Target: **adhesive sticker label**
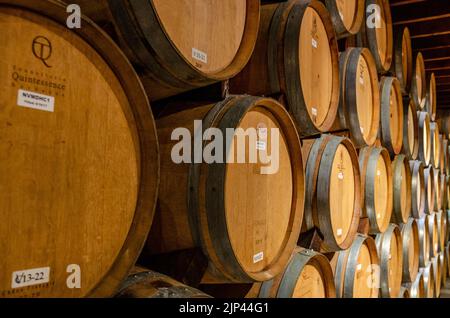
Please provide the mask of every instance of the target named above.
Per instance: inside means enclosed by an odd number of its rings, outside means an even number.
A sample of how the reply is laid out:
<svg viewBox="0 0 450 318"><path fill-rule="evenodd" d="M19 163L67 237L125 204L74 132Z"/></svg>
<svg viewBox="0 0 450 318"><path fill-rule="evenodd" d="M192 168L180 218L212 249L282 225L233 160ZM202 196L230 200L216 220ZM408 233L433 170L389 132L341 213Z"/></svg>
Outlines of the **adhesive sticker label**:
<svg viewBox="0 0 450 318"><path fill-rule="evenodd" d="M18 98L17 102L18 106L25 107L38 110L50 112L54 112L55 97L49 96L25 90L19 89L18 92Z"/></svg>
<svg viewBox="0 0 450 318"><path fill-rule="evenodd" d="M35 285L46 283L48 283L50 279L50 267L44 267L42 268L38 268L18 271L12 272L12 282L11 286L14 290L14 288L18 288Z"/></svg>
<svg viewBox="0 0 450 318"><path fill-rule="evenodd" d="M317 49L318 47L318 43L313 37L312 42L312 46Z"/></svg>
<svg viewBox="0 0 450 318"><path fill-rule="evenodd" d="M257 147L256 145L257 150L265 151L266 149L266 142L264 141L257 141Z"/></svg>
<svg viewBox="0 0 450 318"><path fill-rule="evenodd" d="M261 252L256 254L253 256L253 263L255 264L263 260L264 258L264 254L265 253Z"/></svg>
<svg viewBox="0 0 450 318"><path fill-rule="evenodd" d="M197 60L203 63L207 64L208 60L207 55L206 53L199 50L195 48L192 48L192 57Z"/></svg>

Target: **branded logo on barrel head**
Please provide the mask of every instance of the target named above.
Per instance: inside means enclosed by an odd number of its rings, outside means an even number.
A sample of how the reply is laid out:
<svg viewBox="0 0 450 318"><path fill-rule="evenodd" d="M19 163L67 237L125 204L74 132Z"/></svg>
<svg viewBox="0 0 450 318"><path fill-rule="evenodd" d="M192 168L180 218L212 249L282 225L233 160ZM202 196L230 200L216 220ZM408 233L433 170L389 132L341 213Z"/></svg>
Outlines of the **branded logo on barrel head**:
<svg viewBox="0 0 450 318"><path fill-rule="evenodd" d="M50 58L52 54L52 45L51 43L46 37L42 36L38 36L33 40L32 45L32 51L35 57L42 61L45 66L49 68L51 68L51 67L47 62Z"/></svg>

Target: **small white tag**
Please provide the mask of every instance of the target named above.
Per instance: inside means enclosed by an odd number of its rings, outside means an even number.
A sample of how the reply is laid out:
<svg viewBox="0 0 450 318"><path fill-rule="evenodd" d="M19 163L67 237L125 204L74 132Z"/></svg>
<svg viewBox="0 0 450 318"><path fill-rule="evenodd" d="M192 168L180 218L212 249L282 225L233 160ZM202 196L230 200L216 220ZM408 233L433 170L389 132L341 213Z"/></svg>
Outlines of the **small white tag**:
<svg viewBox="0 0 450 318"><path fill-rule="evenodd" d="M257 141L257 145L256 146L257 150L265 151L266 149L266 142L264 141Z"/></svg>
<svg viewBox="0 0 450 318"><path fill-rule="evenodd" d="M358 264L356 268L356 269L358 272L362 270L362 264Z"/></svg>
<svg viewBox="0 0 450 318"><path fill-rule="evenodd" d="M380 170L377 170L377 176L381 176L381 174Z"/></svg>
<svg viewBox="0 0 450 318"><path fill-rule="evenodd" d="M377 219L380 219L381 218L381 214L379 212L377 215Z"/></svg>
<svg viewBox="0 0 450 318"><path fill-rule="evenodd" d="M343 232L343 230L341 229L337 229L337 236L340 237L342 236Z"/></svg>
<svg viewBox="0 0 450 318"><path fill-rule="evenodd" d="M207 54L195 48L192 48L192 57L197 60L206 64L208 63L208 61Z"/></svg>
<svg viewBox="0 0 450 318"><path fill-rule="evenodd" d="M17 288L35 285L46 283L48 283L50 279L50 267L43 267L45 268L40 268L18 271L12 272L12 281L11 288Z"/></svg>
<svg viewBox="0 0 450 318"><path fill-rule="evenodd" d="M389 255L389 260L393 259L392 258L392 255L390 253Z"/></svg>
<svg viewBox="0 0 450 318"><path fill-rule="evenodd" d="M313 107L312 107L311 111L313 116L317 116L318 113L317 108Z"/></svg>
<svg viewBox="0 0 450 318"><path fill-rule="evenodd" d="M254 264L259 262L263 260L264 258L264 253L262 252L259 253L254 255L253 258L253 262Z"/></svg>
<svg viewBox="0 0 450 318"><path fill-rule="evenodd" d="M437 250L438 250L438 244L436 242L435 245L434 249Z"/></svg>
<svg viewBox="0 0 450 318"><path fill-rule="evenodd" d="M18 92L18 98L17 102L18 106L50 112L54 112L54 105L55 99L53 96L49 96L25 90L19 89Z"/></svg>
<svg viewBox="0 0 450 318"><path fill-rule="evenodd" d="M361 127L360 128L361 133L364 133L364 129L365 128Z"/></svg>
<svg viewBox="0 0 450 318"><path fill-rule="evenodd" d="M318 43L313 37L312 42L312 46L317 49L318 47Z"/></svg>
<svg viewBox="0 0 450 318"><path fill-rule="evenodd" d="M364 85L364 78L361 76L360 75L359 81L361 85Z"/></svg>
<svg viewBox="0 0 450 318"><path fill-rule="evenodd" d="M343 172L339 172L338 174L338 178L339 180L343 180L344 179L344 175Z"/></svg>

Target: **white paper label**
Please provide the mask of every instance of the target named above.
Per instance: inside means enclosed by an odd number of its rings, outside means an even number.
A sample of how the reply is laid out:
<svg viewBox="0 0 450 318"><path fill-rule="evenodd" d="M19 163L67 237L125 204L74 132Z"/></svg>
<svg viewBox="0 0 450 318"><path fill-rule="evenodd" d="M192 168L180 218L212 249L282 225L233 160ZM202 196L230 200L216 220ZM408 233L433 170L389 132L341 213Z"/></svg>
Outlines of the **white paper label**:
<svg viewBox="0 0 450 318"><path fill-rule="evenodd" d="M392 255L390 253L389 255L389 260L393 259L392 258Z"/></svg>
<svg viewBox="0 0 450 318"><path fill-rule="evenodd" d="M313 37L312 42L312 46L317 49L318 45L318 43Z"/></svg>
<svg viewBox="0 0 450 318"><path fill-rule="evenodd" d="M259 262L263 260L264 258L264 253L262 252L259 253L254 255L253 258L253 262L254 264Z"/></svg>
<svg viewBox="0 0 450 318"><path fill-rule="evenodd" d="M337 236L340 237L342 236L343 232L343 230L341 229L337 229Z"/></svg>
<svg viewBox="0 0 450 318"><path fill-rule="evenodd" d="M266 142L264 141L257 141L257 147L256 145L257 150L265 151L266 149Z"/></svg>
<svg viewBox="0 0 450 318"><path fill-rule="evenodd" d="M380 170L377 170L377 176L381 176L381 174Z"/></svg>
<svg viewBox="0 0 450 318"><path fill-rule="evenodd" d="M318 111L317 110L315 107L312 107L311 111L313 116L317 116Z"/></svg>
<svg viewBox="0 0 450 318"><path fill-rule="evenodd" d="M343 172L339 172L338 174L338 178L339 180L343 180L344 179L344 175Z"/></svg>
<svg viewBox="0 0 450 318"><path fill-rule="evenodd" d="M11 286L14 290L14 288L18 288L35 285L46 283L48 283L50 278L50 267L43 267L45 268L40 268L18 271L12 272L12 282Z"/></svg>
<svg viewBox="0 0 450 318"><path fill-rule="evenodd" d="M361 127L360 128L361 133L364 133L364 129L365 128Z"/></svg>
<svg viewBox="0 0 450 318"><path fill-rule="evenodd" d="M356 268L356 269L358 272L362 270L362 264L358 264Z"/></svg>
<svg viewBox="0 0 450 318"><path fill-rule="evenodd" d="M377 215L377 219L380 219L381 218L381 214L379 212Z"/></svg>
<svg viewBox="0 0 450 318"><path fill-rule="evenodd" d="M54 105L55 99L53 96L49 96L25 90L19 89L18 92L18 98L17 102L18 106L50 112L54 112Z"/></svg>
<svg viewBox="0 0 450 318"><path fill-rule="evenodd" d="M192 57L197 60L206 64L207 64L207 54L197 49L193 48L192 49Z"/></svg>
<svg viewBox="0 0 450 318"><path fill-rule="evenodd" d="M359 81L361 85L364 85L364 78L361 76L360 75Z"/></svg>

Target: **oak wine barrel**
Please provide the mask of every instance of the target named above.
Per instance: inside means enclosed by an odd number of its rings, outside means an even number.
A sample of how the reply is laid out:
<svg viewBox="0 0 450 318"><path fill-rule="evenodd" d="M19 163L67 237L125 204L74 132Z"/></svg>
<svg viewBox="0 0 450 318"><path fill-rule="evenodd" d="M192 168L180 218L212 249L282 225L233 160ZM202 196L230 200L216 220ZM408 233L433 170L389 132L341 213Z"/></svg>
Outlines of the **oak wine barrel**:
<svg viewBox="0 0 450 318"><path fill-rule="evenodd" d="M362 215L369 218L370 228L370 234L382 233L388 228L392 214L393 198L393 187L391 162L388 151L384 148L366 147L360 150L359 161L361 176L361 182L363 193Z"/></svg>
<svg viewBox="0 0 450 318"><path fill-rule="evenodd" d="M431 164L435 169L439 168L441 153L440 155L441 150L440 145L441 147L439 135L440 136L438 123L434 122L430 122L430 128L431 138L430 136L431 144L430 143L431 151Z"/></svg>
<svg viewBox="0 0 450 318"><path fill-rule="evenodd" d="M436 80L435 75L436 74L432 73L427 78L427 88L425 102L425 109L430 115L431 120L435 121L436 117L437 102L436 89Z"/></svg>
<svg viewBox="0 0 450 318"><path fill-rule="evenodd" d="M152 271L141 268L136 268L120 286L115 297L118 298L192 298L210 298L212 297L197 289L187 286L165 275Z"/></svg>
<svg viewBox="0 0 450 318"><path fill-rule="evenodd" d="M296 122L300 135L306 136L329 131L336 117L339 100L339 66L337 40L329 13L324 4L316 0L309 1L299 0L291 1L263 6L261 10L261 18L259 35L254 53L244 70L230 81L230 93L237 94L268 95L282 93L285 98L285 105Z"/></svg>
<svg viewBox="0 0 450 318"><path fill-rule="evenodd" d="M399 293L396 298L403 298L408 299L406 298L411 298L410 291L410 289L402 286L400 289Z"/></svg>
<svg viewBox="0 0 450 318"><path fill-rule="evenodd" d="M440 173L440 170L438 169L433 168L433 173L434 181L433 185L435 197L434 195L434 202L433 211L438 211L442 209L442 193Z"/></svg>
<svg viewBox="0 0 450 318"><path fill-rule="evenodd" d="M442 272L441 263L439 259L439 254L435 254L437 255L431 259L431 263L433 267L434 278L435 286L435 297L438 298L439 298L441 290L442 280Z"/></svg>
<svg viewBox="0 0 450 318"><path fill-rule="evenodd" d="M360 217L361 203L361 182L357 152L348 138L329 135L324 135L315 141L312 146L306 149L302 148L303 154L302 156L306 162L305 182L306 188L304 222L306 230L317 228L323 236L323 244L321 248L325 251L330 252L346 249L350 247L357 232Z"/></svg>
<svg viewBox="0 0 450 318"><path fill-rule="evenodd" d="M413 218L409 218L406 224L400 225L402 238L403 260L403 266L402 283L411 283L415 281L419 267L419 256L420 252L419 231L417 221Z"/></svg>
<svg viewBox="0 0 450 318"><path fill-rule="evenodd" d="M417 274L415 281L411 284L410 289L411 298L426 298L425 287L424 277L421 271L420 270Z"/></svg>
<svg viewBox="0 0 450 318"><path fill-rule="evenodd" d="M424 280L424 284L425 298L435 298L436 294L436 288L435 277L434 268L432 262L428 262L430 263L425 267L420 269L421 274L422 273Z"/></svg>
<svg viewBox="0 0 450 318"><path fill-rule="evenodd" d="M247 63L254 49L258 31L260 11L260 0L234 0L230 1L212 0L181 1L175 0L152 0L148 1L122 0L111 1L107 0L76 0L83 12L108 31L120 43L121 47L139 71L142 82L146 89L151 100L157 100L228 79L237 74Z"/></svg>
<svg viewBox="0 0 450 318"><path fill-rule="evenodd" d="M147 241L146 253L150 255L170 252L202 246L203 253L208 257L210 266L205 276L207 281L216 279L220 282L242 282L265 281L278 275L285 267L297 242L302 222L304 205L304 176L300 142L294 123L285 109L273 99L247 96L230 96L220 103L196 107L168 115L157 120L158 135L160 140L162 161L159 200L153 226ZM173 159L173 155L181 152L180 145L191 144L191 137L195 135L194 156L195 161L191 163L191 155ZM229 137L225 145L209 142L213 138L213 133L215 141ZM183 127L177 140L173 140L174 128ZM268 161L274 154L279 158ZM198 127L198 120L202 120L202 126ZM211 156L205 155L209 149ZM230 135L230 128L235 131ZM179 189L175 194L173 189Z"/></svg>
<svg viewBox="0 0 450 318"><path fill-rule="evenodd" d="M325 0L326 6L330 13L333 22L334 28L339 39L354 35L358 33L361 27L364 22L364 13L365 7L364 0Z"/></svg>
<svg viewBox="0 0 450 318"><path fill-rule="evenodd" d="M430 259L434 257L438 254L439 247L438 236L438 227L437 223L438 223L437 217L435 212L430 213L432 214L426 216L428 220L428 233L429 243L430 247L429 252Z"/></svg>
<svg viewBox="0 0 450 318"><path fill-rule="evenodd" d="M425 199L425 213L429 215L433 213L434 209L435 194L434 179L434 172L433 168L430 166L424 169L424 182L426 194Z"/></svg>
<svg viewBox="0 0 450 318"><path fill-rule="evenodd" d="M323 255L308 249L297 248L294 252L291 260L283 274L271 280L262 283L258 297L261 298L336 298L336 291L332 271L329 260Z"/></svg>
<svg viewBox="0 0 450 318"><path fill-rule="evenodd" d="M387 230L383 233L377 234L376 238L376 242L380 265L380 289L381 297L386 298L396 298L400 291L402 281L403 267L403 253L401 233L398 226L394 224L390 224Z"/></svg>
<svg viewBox="0 0 450 318"><path fill-rule="evenodd" d="M405 155L397 155L392 163L393 179L393 210L392 214L391 221L392 222L397 224L406 223L411 215L412 193L411 189L412 185L412 180L410 166L409 161L407 160Z"/></svg>
<svg viewBox="0 0 450 318"><path fill-rule="evenodd" d="M358 234L355 239L351 247L347 250L339 252L335 273L336 294L338 298L378 298L379 290L377 283L379 279L375 265L379 266L379 259L376 246L375 241L372 237Z"/></svg>
<svg viewBox="0 0 450 318"><path fill-rule="evenodd" d="M429 264L430 256L430 248L431 250L429 235L429 220L427 215L426 215L421 218L417 220L418 229L419 231L419 242L420 246L419 261L419 265L420 267L424 267L428 265Z"/></svg>
<svg viewBox="0 0 450 318"><path fill-rule="evenodd" d="M421 52L418 52L414 57L413 75L412 80L411 87L411 91L410 93L414 101L417 106L419 111L424 110L426 102L426 90L427 92L426 75L425 66L423 56Z"/></svg>
<svg viewBox="0 0 450 318"><path fill-rule="evenodd" d="M411 203L411 212L412 216L416 219L423 217L425 213L426 191L424 177L424 167L422 161L410 161L411 177L412 182L411 185L411 192L412 196Z"/></svg>
<svg viewBox="0 0 450 318"><path fill-rule="evenodd" d="M441 270L441 285L445 287L446 282L447 284L448 272L448 265L447 263L448 261L445 250L442 252L440 252L438 257L439 259Z"/></svg>
<svg viewBox="0 0 450 318"><path fill-rule="evenodd" d="M446 209L447 205L447 191L446 186L447 182L446 175L441 172L439 172L439 181L440 195L441 205L441 209Z"/></svg>
<svg viewBox="0 0 450 318"><path fill-rule="evenodd" d="M403 127L404 123L403 120L404 116L403 101L399 81L394 77L382 77L380 83L381 106L380 123L380 138L383 145L389 152L392 157L400 153L402 149L403 137Z"/></svg>
<svg viewBox="0 0 450 318"><path fill-rule="evenodd" d="M404 109L403 107L403 134L402 153L406 155L408 159L412 160L416 160L418 158L419 150L419 127L417 114L416 107L413 101L409 97L405 97L403 100Z"/></svg>
<svg viewBox="0 0 450 318"><path fill-rule="evenodd" d="M427 167L430 163L431 159L431 139L430 118L428 112L422 112L418 111L417 115L419 126L419 154L418 159L421 160Z"/></svg>
<svg viewBox="0 0 450 318"><path fill-rule="evenodd" d="M337 130L349 129L352 140L357 148L373 145L377 137L380 123L380 94L378 84L378 77L375 62L371 53L367 48L349 48L345 52L341 53L339 58L340 74L340 97L338 115L332 129Z"/></svg>
<svg viewBox="0 0 450 318"><path fill-rule="evenodd" d="M443 210L439 210L441 211L436 212L437 229L438 239L438 250L439 252L443 252L445 248L445 246L447 242L447 222L448 224L447 214Z"/></svg>
<svg viewBox="0 0 450 318"><path fill-rule="evenodd" d="M393 60L393 32L391 12L389 2L388 0L366 0L365 3L365 23L363 23L360 31L357 36L357 47L368 47L374 56L379 74L380 73L386 73L391 67ZM380 9L378 13L373 8L374 5ZM375 15L379 16L379 20L374 18ZM374 25L369 25L370 22Z"/></svg>
<svg viewBox="0 0 450 318"><path fill-rule="evenodd" d="M412 57L411 36L408 27L399 27L394 29L394 43L393 60L391 68L391 72L398 78L401 88L402 94L405 95L409 95L411 85L412 75L412 63L413 65Z"/></svg>
<svg viewBox="0 0 450 318"><path fill-rule="evenodd" d="M1 37L0 42L0 81L3 85L0 97L0 218L0 260L3 275L0 281L0 297L110 297L134 264L139 255L151 225L158 191L159 173L158 145L154 120L146 95L133 68L117 46L87 18L81 17L83 28L71 31L66 26L66 6L56 1L0 0Z"/></svg>

